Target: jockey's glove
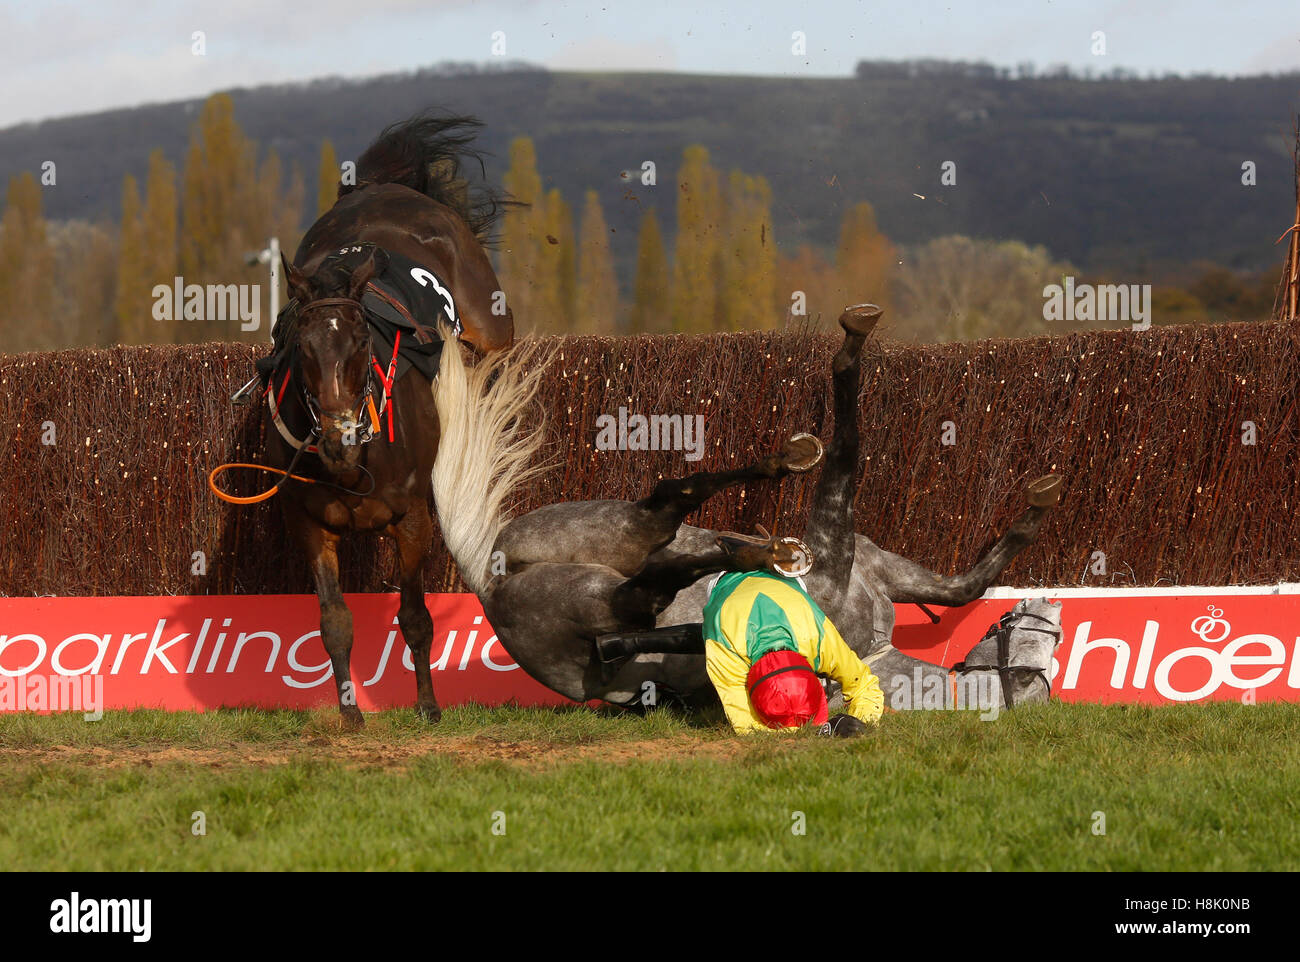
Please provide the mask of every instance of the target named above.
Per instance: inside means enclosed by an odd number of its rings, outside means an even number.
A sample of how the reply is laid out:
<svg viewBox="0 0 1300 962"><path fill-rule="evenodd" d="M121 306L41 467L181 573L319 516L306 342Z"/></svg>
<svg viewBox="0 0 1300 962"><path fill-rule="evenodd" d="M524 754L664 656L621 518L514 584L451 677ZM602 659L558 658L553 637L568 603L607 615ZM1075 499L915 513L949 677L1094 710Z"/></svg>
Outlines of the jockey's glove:
<svg viewBox="0 0 1300 962"><path fill-rule="evenodd" d="M818 734L828 736L846 738L859 736L867 732L870 726L849 714L839 714L830 719L827 723L818 729Z"/></svg>

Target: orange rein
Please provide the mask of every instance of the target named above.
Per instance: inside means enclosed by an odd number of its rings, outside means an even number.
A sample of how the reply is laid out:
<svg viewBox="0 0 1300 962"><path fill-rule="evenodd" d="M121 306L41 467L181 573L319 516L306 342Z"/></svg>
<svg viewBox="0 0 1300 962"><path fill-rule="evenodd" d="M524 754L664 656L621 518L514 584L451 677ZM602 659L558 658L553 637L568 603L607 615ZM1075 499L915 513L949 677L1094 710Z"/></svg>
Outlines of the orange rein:
<svg viewBox="0 0 1300 962"><path fill-rule="evenodd" d="M208 480L209 487L213 494L225 502L238 505L249 505L259 503L273 497L288 479L310 484L322 483L317 480L289 473L301 455L310 445L305 441L291 462L288 470L250 463L226 463L219 465L210 472ZM256 495L244 497L227 494L217 487L216 479L219 475L232 468L244 468L282 475L282 479L269 489ZM393 442L393 413L392 390L394 384L401 333L399 328L394 339L393 355L386 374L372 354L371 361L383 385L387 416L388 440ZM364 409L358 414L368 414L372 434L378 434L380 429L379 415L372 396L367 392ZM310 302L303 310L319 305L337 303L345 303L360 307L359 303L350 298L326 298ZM281 398L289 380L287 373L280 391ZM268 380L264 396L271 391L271 379ZM390 298L384 297L398 307L403 307ZM411 314L403 309L402 313L409 318ZM383 293L372 286L377 293ZM423 329L416 323L417 329Z"/></svg>
<svg viewBox="0 0 1300 962"><path fill-rule="evenodd" d="M283 482L278 483L269 489L256 495L244 497L229 494L217 488L216 479L219 475L232 468L245 468L278 474L290 479L306 483L315 484L318 480L289 473L283 470L267 466L248 463L225 463L214 468L209 474L208 483L211 491L221 500L235 505L248 505L262 502L274 496L279 490Z"/></svg>
<svg viewBox="0 0 1300 962"><path fill-rule="evenodd" d="M221 464L210 472L208 480L209 487L213 494L225 502L238 505L249 505L259 503L273 497L284 484L284 479L260 494L244 497L231 495L219 489L215 481L219 475L232 468L244 468L282 475L285 480L290 479L309 484L321 483L316 479L300 476L281 469L250 463L235 462ZM373 431L379 432L379 419L372 398L367 397L368 411Z"/></svg>

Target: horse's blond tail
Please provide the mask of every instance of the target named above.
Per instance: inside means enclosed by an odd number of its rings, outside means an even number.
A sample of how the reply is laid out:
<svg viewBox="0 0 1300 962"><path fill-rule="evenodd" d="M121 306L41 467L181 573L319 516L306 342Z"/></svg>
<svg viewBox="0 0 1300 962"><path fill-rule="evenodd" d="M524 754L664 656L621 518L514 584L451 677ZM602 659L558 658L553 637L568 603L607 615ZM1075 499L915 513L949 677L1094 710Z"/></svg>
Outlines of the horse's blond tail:
<svg viewBox="0 0 1300 962"><path fill-rule="evenodd" d="M438 376L432 389L442 432L432 478L435 503L444 541L457 564L463 581L478 594L489 582L494 540L508 520L506 502L514 490L547 468L535 460L545 436L540 424L529 424L527 416L549 363L551 350L534 338L524 339L508 350L488 353L472 366L466 365L456 338L445 330Z"/></svg>

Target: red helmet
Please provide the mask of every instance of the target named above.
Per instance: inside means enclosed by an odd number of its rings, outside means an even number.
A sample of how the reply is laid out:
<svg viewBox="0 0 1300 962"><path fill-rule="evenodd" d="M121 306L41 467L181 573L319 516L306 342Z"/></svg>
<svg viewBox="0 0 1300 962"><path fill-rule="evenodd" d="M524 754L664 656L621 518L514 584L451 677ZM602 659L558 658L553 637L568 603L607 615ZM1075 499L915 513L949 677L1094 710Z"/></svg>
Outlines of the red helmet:
<svg viewBox="0 0 1300 962"><path fill-rule="evenodd" d="M764 655L752 665L747 678L747 687L751 704L758 715L770 728L797 728L811 721L819 726L828 722L828 708L824 690L811 665L801 654L792 650L777 650Z"/></svg>

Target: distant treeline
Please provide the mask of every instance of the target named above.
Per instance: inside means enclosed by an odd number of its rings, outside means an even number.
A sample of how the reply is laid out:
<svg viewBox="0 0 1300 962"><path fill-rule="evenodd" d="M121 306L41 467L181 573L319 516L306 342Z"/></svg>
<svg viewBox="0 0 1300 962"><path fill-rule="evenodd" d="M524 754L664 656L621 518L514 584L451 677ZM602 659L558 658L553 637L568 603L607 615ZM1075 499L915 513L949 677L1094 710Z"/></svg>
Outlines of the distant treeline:
<svg viewBox="0 0 1300 962"><path fill-rule="evenodd" d="M1089 66L1079 69L1064 63L1055 63L1041 66L1032 61L1023 61L1013 66L995 65L985 61L967 61L926 58L899 60L862 60L856 65L854 73L858 79L874 79L890 77L954 77L983 80L1033 80L1037 79L1123 82L1141 80L1149 82L1222 80L1231 81L1237 78L1216 75L1211 72L1182 73L1167 70L1142 72L1118 65L1103 69ZM1276 78L1294 76L1296 71L1257 74L1258 77Z"/></svg>
<svg viewBox="0 0 1300 962"><path fill-rule="evenodd" d="M689 145L668 185L675 200L670 244L653 206L643 211L634 238L609 226L598 190L584 190L579 220L559 187L545 188L536 146L530 137L513 140L502 185L519 204L508 210L495 260L518 325L547 333L604 334L762 330L824 326L846 304L871 300L887 308L890 334L908 339L934 341L1061 333L1072 330L1126 326L1134 318L1045 312L1044 291L1052 284L1107 283L1020 241L945 236L911 247L899 246L881 230L872 204L863 199L846 207L834 246L793 245L780 235L773 212L781 203L762 174L717 170L705 145ZM306 180L296 165L288 175L276 149L260 147L240 128L231 97L220 93L207 100L194 123L184 164L179 172L159 149L150 154L142 188L134 173L123 176L120 223L49 222L43 215L44 190L30 171L10 179L0 236L0 313L10 351L88 345L264 340L271 320L266 268L248 260L273 235L291 257L306 223L335 202L341 163L330 139L319 145L314 207L306 207ZM1180 283L1156 288L1145 308L1154 323L1268 318L1276 286L1274 271L1245 275L1209 263L1185 267ZM256 292L256 327L233 307L188 318L173 295L178 276L184 284ZM654 162L621 173L630 190L660 188ZM620 284L616 264L619 251L636 255L631 284Z"/></svg>
<svg viewBox="0 0 1300 962"><path fill-rule="evenodd" d="M340 159L355 158L385 124L435 106L483 119L482 146L492 153L487 178L500 183L509 162L509 144L520 135L532 138L548 190L556 187L578 210L587 190L596 190L609 228L620 238L636 234L646 209L655 209L667 245L673 243L676 167L688 146L703 144L719 171L741 169L771 185L773 225L783 252L806 245L831 257L848 209L864 199L872 204L882 234L904 249L944 236L1018 240L1089 272L1109 272L1128 282L1186 284L1180 272L1202 260L1239 272L1277 267L1283 250L1272 242L1292 224L1292 118L1300 98L1300 76L1130 78L1110 71L1091 81L1059 69L914 61L861 64L856 77L803 79L634 73L557 73L535 69L481 69L462 64L359 80L330 79L229 92L246 136L277 155L284 170L315 171L323 140L331 139ZM53 220L115 223L120 219L125 173L143 179L156 148L180 171L203 102L187 101L61 119L0 130L0 183L52 160L58 164L58 186L43 188L45 215ZM620 286L630 291L635 277L636 245L615 243L612 253ZM619 175L651 160L660 168L657 188L628 182ZM955 184L940 184L942 164L955 164ZM1256 186L1242 184L1242 164L1254 163Z"/></svg>

